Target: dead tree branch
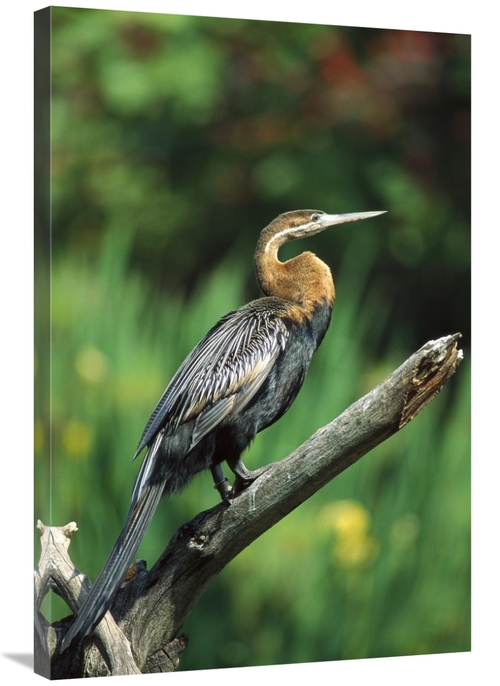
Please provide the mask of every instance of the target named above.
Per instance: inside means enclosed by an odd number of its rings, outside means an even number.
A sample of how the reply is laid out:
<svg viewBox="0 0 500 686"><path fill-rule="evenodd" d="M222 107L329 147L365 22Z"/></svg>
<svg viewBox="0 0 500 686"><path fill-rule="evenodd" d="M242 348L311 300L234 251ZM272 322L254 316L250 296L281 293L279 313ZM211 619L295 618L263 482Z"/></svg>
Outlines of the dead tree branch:
<svg viewBox="0 0 500 686"><path fill-rule="evenodd" d="M427 343L373 390L352 405L336 419L318 431L286 458L271 464L251 486L236 497L230 507L220 504L200 514L180 528L152 569L148 572L144 565L136 564L135 575L123 587L112 608L114 620L109 612L94 634L75 650L60 655L58 647L71 618L55 623L53 627L42 627L43 618L37 613L39 643L51 661L51 678L157 671L172 671L178 665L178 653L185 648L185 637L176 637L181 626L212 579L237 555L257 538L357 460L406 425L433 399L456 370L463 356L456 344L461 335L456 334ZM64 597L74 611L90 583L74 568L67 554L67 545L56 545L52 543L44 546L36 577L36 596L37 610L45 592L51 587Z"/></svg>

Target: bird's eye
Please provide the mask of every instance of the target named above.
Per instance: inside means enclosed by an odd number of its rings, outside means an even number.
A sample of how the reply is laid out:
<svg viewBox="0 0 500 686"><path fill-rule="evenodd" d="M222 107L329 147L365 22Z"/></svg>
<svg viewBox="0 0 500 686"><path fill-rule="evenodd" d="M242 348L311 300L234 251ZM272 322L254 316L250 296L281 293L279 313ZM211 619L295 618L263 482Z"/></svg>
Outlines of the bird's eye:
<svg viewBox="0 0 500 686"><path fill-rule="evenodd" d="M313 213L311 216L311 221L313 222L315 222L319 221L320 217L320 214L318 213Z"/></svg>

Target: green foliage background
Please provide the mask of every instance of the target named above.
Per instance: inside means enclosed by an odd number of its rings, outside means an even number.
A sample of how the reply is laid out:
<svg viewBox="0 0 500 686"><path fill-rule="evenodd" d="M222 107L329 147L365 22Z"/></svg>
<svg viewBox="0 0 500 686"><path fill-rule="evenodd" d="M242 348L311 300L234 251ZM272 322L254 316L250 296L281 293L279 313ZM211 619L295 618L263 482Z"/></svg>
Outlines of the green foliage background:
<svg viewBox="0 0 500 686"><path fill-rule="evenodd" d="M57 526L75 519L80 529L72 544L72 557L79 568L94 579L122 525L137 467L131 460L144 425L161 392L189 350L219 317L257 295L251 260L259 230L280 212L305 207L341 212L387 209L388 214L369 222L333 229L303 244L287 245L283 258L310 248L332 267L338 292L332 323L297 401L283 420L257 437L245 460L251 468L281 458L383 378L428 339L461 330L467 359L437 400L401 432L350 469L240 555L211 586L183 628L191 639L181 667L188 669L470 650L470 374L468 358L470 330L470 40L467 36L78 9L52 8L52 98L51 102L52 262L35 266L51 271L51 348L44 347L44 322L37 320L35 444L36 516ZM181 494L162 503L138 554L152 564L177 527L218 500L206 473ZM51 620L68 612L53 596L43 606ZM47 406L42 370L50 359L51 405Z"/></svg>

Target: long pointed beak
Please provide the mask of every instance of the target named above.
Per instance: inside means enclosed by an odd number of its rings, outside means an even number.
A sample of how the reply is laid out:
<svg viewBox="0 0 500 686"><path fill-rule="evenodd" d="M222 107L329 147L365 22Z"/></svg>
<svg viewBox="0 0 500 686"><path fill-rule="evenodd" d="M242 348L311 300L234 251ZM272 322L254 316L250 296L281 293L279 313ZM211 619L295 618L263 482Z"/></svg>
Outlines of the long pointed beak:
<svg viewBox="0 0 500 686"><path fill-rule="evenodd" d="M322 229L333 225L357 221L370 218L386 213L386 211L369 211L365 212L342 214L323 214L320 218L320 225Z"/></svg>

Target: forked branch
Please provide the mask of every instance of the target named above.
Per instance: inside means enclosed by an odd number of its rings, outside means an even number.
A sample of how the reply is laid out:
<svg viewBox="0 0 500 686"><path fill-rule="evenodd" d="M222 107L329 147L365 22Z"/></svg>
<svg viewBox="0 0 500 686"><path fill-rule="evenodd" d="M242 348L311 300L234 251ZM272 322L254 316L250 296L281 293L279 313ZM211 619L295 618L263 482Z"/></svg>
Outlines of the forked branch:
<svg viewBox="0 0 500 686"><path fill-rule="evenodd" d="M242 550L322 487L376 446L405 426L433 399L456 370L463 356L457 345L460 333L427 343L373 390L352 405L336 419L318 431L287 457L268 466L251 486L236 497L229 508L222 503L200 514L179 529L153 568L148 572L144 565L137 564L132 579L124 585L113 606L113 619L109 612L94 634L75 651L59 654L58 646L72 618L55 623L53 627L43 626L43 619L37 614L38 646L51 661L51 678L132 673L136 671L172 671L178 664L177 654L185 648L185 637L176 638L181 626L212 579ZM57 583L48 581L62 561L47 562L48 551L45 543L38 571L36 599L38 609L42 594L52 585L74 611L86 593L88 581L75 568L63 584L59 574ZM79 594L69 588L79 582ZM67 552L63 562L68 565Z"/></svg>

